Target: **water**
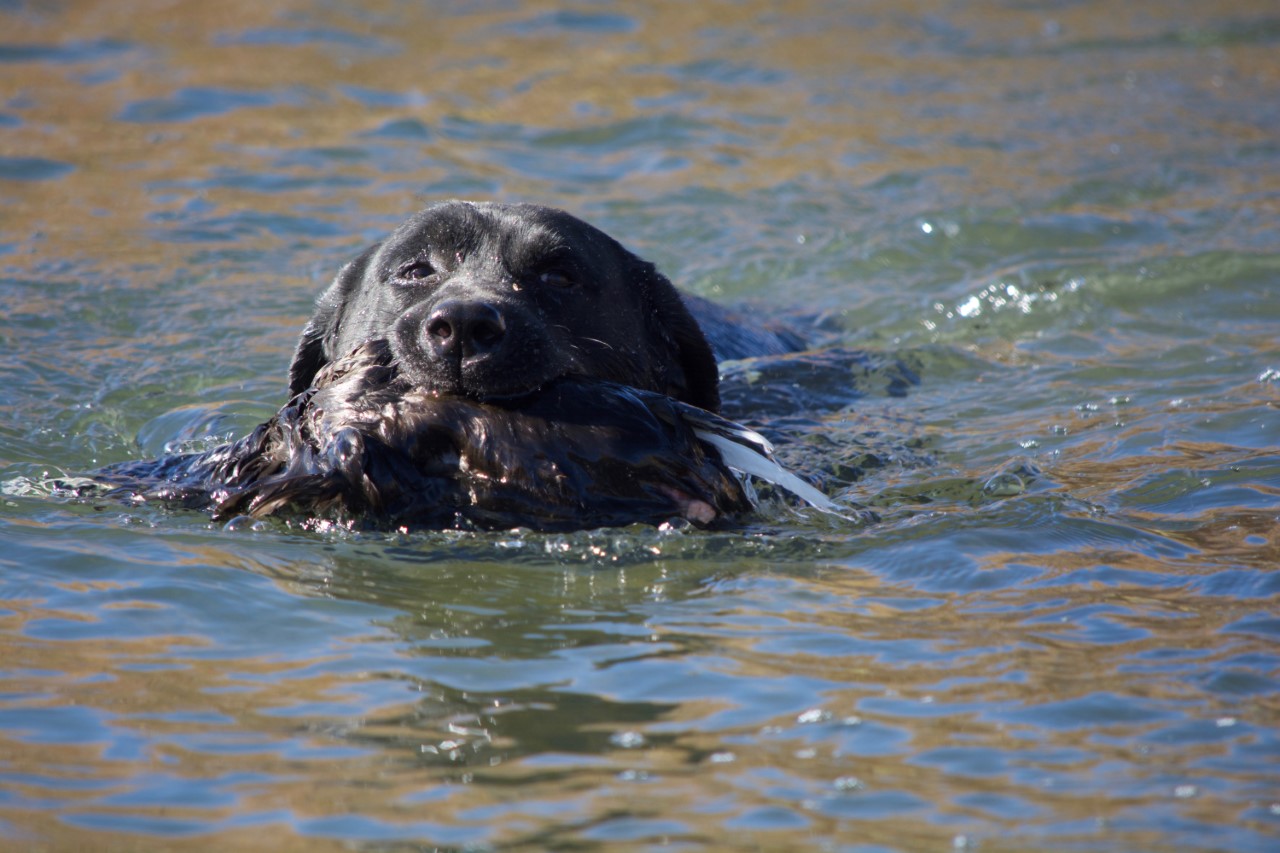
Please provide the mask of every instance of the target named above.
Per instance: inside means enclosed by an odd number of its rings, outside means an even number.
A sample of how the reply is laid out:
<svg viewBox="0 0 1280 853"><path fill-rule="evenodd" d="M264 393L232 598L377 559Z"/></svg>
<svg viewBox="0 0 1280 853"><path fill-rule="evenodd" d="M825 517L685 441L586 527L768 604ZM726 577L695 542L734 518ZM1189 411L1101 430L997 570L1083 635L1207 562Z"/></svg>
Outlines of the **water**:
<svg viewBox="0 0 1280 853"><path fill-rule="evenodd" d="M416 3L0 4L0 645L0 846L22 849L400 849L1273 850L1279 842L1280 466L1280 107L1280 18L1270 3L979 2L961 5L873 2L582 4L418 4ZM454 196L554 202L602 226L699 294L817 316L834 344L871 353L882 369L766 370L758 393L791 465L824 476L829 493L875 506L883 521L860 528L773 507L740 533L604 530L567 535L305 533L270 524L215 527L198 515L65 500L50 493L49 478L246 431L280 404L289 356L312 299L342 262L423 203ZM904 389L884 364L909 366L921 383Z"/></svg>

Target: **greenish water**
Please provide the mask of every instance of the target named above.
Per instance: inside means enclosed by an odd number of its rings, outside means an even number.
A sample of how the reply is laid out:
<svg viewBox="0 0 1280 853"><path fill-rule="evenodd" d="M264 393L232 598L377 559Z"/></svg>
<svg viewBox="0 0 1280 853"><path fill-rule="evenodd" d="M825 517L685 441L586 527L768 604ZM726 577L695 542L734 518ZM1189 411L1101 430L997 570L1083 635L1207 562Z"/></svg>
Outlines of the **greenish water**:
<svg viewBox="0 0 1280 853"><path fill-rule="evenodd" d="M0 848L177 849L1272 850L1280 843L1280 246L1280 16L1270 3L914 2L555 4L249 3L139 3L0 3ZM820 478L837 499L874 505L883 520L858 528L771 506L740 532L605 530L565 535L304 533L273 524L212 526L200 515L61 499L50 479L247 430L281 403L290 351L315 295L344 261L422 204L453 196L555 203L607 229L690 290L766 312L812 315L836 349L806 364L730 364L731 404L755 408L791 465Z"/></svg>

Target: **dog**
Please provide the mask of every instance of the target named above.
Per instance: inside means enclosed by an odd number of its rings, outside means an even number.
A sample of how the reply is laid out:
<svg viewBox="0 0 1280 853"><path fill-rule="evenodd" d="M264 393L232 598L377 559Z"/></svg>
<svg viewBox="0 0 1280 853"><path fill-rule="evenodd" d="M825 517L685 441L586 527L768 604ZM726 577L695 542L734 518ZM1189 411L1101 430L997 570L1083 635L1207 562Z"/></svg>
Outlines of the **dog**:
<svg viewBox="0 0 1280 853"><path fill-rule="evenodd" d="M300 338L289 369L289 403L248 437L210 452L113 466L98 475L118 492L213 509L216 518L281 514L326 515L384 526L564 529L684 518L700 526L738 516L752 507L739 471L769 479L829 512L835 509L821 494L776 465L760 435L716 416L720 404L717 360L794 351L803 343L787 329L747 324L713 303L683 296L663 275L603 232L563 211L539 206L452 201L428 207L345 265L321 297ZM695 312L715 335L709 341Z"/></svg>

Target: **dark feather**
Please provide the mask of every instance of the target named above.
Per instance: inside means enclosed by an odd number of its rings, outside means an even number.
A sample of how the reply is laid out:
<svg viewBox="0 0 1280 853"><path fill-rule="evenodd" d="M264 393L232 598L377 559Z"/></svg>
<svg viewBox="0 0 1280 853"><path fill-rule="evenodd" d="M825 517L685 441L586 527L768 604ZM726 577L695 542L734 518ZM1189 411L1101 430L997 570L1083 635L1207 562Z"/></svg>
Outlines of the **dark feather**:
<svg viewBox="0 0 1280 853"><path fill-rule="evenodd" d="M443 527L462 525L496 528L519 526L553 529L663 521L680 515L704 524L751 509L738 476L722 461L719 452L699 438L689 417L698 410L662 395L600 380L565 378L515 399L485 402L435 395L412 384L395 369L387 343L377 340L320 369L314 386L293 399L272 419L241 440L209 452L113 466L97 475L119 492L213 510L214 517L288 515L365 521L384 526Z"/></svg>

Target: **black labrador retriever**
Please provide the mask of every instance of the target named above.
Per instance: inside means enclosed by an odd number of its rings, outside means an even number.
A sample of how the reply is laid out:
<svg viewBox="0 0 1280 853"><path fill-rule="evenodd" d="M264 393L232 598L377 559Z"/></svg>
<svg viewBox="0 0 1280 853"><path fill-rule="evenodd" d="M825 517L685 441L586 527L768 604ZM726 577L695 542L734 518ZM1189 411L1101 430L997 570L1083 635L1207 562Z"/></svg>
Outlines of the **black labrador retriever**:
<svg viewBox="0 0 1280 853"><path fill-rule="evenodd" d="M682 296L664 276L604 233L567 213L546 207L452 201L426 208L344 267L321 298L301 337L289 373L290 401L276 416L240 441L203 453L119 465L100 471L97 478L139 498L157 498L213 509L215 516L290 514L392 526L565 529L684 517L700 525L741 514L751 507L741 479L730 468L763 476L822 506L825 498L769 461L767 442L753 432L716 416L719 404L717 356L737 358L796 350L801 342L788 331L747 324L710 302ZM710 342L694 312L714 335Z"/></svg>

